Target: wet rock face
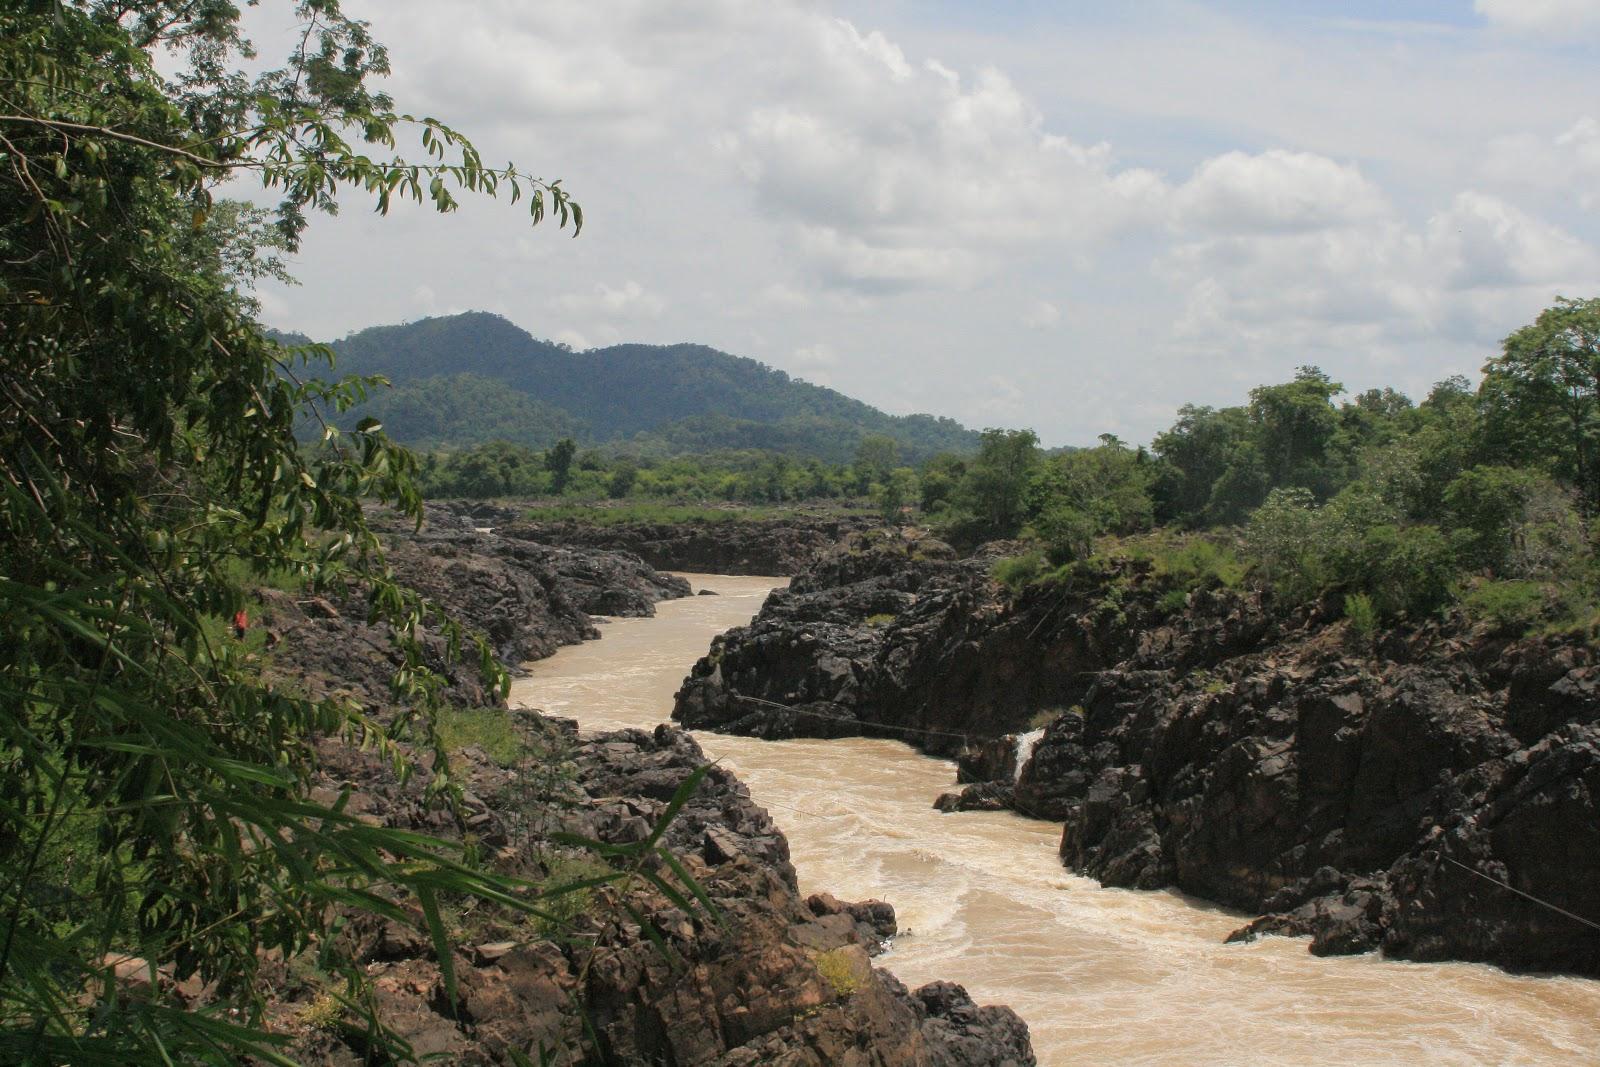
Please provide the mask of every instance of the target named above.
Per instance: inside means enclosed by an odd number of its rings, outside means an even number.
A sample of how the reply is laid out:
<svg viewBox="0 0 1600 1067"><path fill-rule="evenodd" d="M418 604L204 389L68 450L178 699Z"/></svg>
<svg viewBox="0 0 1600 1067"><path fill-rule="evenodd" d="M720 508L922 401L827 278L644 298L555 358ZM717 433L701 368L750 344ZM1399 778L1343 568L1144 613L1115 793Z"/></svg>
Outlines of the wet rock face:
<svg viewBox="0 0 1600 1067"><path fill-rule="evenodd" d="M459 1000L448 1004L430 940L401 924L365 921L352 932L386 1016L419 1052L433 1052L456 1064L512 1064L517 1052L560 1049L556 1063L679 1064L871 1064L886 1067L993 1067L1034 1064L1025 1024L1009 1009L976 1006L960 987L939 983L911 992L869 959L894 931L893 909L881 902L844 903L824 894L800 899L783 837L732 774L714 767L671 825L664 839L714 903L719 920L697 906L687 911L643 885L603 890L560 938L517 924L475 930L455 954ZM462 752L455 770L466 782L468 818L483 844L536 877L549 866L548 835L560 830L620 845L647 835L684 779L706 761L694 740L676 729L629 730L579 740L572 725L517 712L530 734L564 746L556 774L537 798L543 821L532 828L509 797L528 797L528 767L498 767L473 748ZM325 752L329 788L352 787L351 810L398 826L449 834L453 821L423 801L424 780L400 787L372 755L341 748ZM319 1065L361 1062L352 1036L305 1031L294 1052ZM311 994L290 984L268 1011L293 1033ZM576 993L586 1008L588 1028L573 1007Z"/></svg>
<svg viewBox="0 0 1600 1067"><path fill-rule="evenodd" d="M1411 663L1351 655L1314 624L1284 635L1260 652L1221 660L1203 676L1172 669L1161 655L1139 657L1100 675L1081 715L1051 724L1016 789L1020 804L1045 804L1063 821L1062 861L1109 884L1140 887L1166 885L1267 915L1240 933L1310 933L1315 953L1349 953L1379 948L1409 958L1486 960L1514 968L1600 973L1600 933L1508 889L1508 885L1582 917L1600 916L1600 751L1585 702L1568 704L1573 719L1526 748L1511 725L1526 720L1507 681L1526 678L1527 648L1489 671L1475 667L1472 640L1437 632L1410 650ZM1542 701L1547 710L1586 668L1574 666L1549 683Z"/></svg>
<svg viewBox="0 0 1600 1067"><path fill-rule="evenodd" d="M901 738L933 754L956 756L973 741L1024 727L1036 710L1070 687L1078 634L1051 634L1035 652L1029 636L1039 619L1029 612L1011 610L990 578L991 557L956 559L947 545L912 534L877 532L848 539L770 597L755 621L718 638L678 692L673 718L687 726L769 738L870 735Z"/></svg>
<svg viewBox="0 0 1600 1067"><path fill-rule="evenodd" d="M1510 639L1437 621L1397 631L1359 649L1319 607L1282 611L1258 594L1198 590L1179 608L1163 607L1159 580L1135 561L1012 599L988 581L988 561L921 555L902 543L858 539L812 564L748 626L721 637L680 690L674 717L688 726L769 737L895 735L934 753L958 756L963 789L938 799L942 811L1012 809L1063 823L1062 862L1107 884L1141 888L1173 887L1267 916L1240 933L1310 933L1315 952L1386 951L1414 958L1454 958L1600 974L1600 933L1495 883L1600 922L1600 669L1594 649L1577 639ZM1050 720L1019 768L1017 737L1040 718Z"/></svg>

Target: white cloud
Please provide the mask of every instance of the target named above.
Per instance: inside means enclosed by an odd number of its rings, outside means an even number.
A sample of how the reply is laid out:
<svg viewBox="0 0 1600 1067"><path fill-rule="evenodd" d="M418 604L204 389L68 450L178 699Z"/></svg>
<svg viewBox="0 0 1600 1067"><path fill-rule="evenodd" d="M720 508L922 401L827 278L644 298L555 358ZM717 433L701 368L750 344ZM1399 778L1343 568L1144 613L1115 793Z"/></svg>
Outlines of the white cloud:
<svg viewBox="0 0 1600 1067"><path fill-rule="evenodd" d="M1161 259L1160 271L1187 294L1177 329L1180 336L1215 341L1232 337L1246 344L1299 345L1395 345L1437 335L1472 338L1513 320L1520 309L1546 302L1558 291L1588 291L1600 286L1600 253L1571 234L1489 194L1466 191L1418 226L1410 225L1396 213L1311 230L1231 235L1181 243Z"/></svg>
<svg viewBox="0 0 1600 1067"><path fill-rule="evenodd" d="M564 294L553 299L551 304L558 309L573 314L617 318L660 317L667 304L661 296L646 289L638 281L628 280L618 288L599 282L589 292Z"/></svg>
<svg viewBox="0 0 1600 1067"><path fill-rule="evenodd" d="M1574 200L1587 210L1600 209L1600 122L1591 116L1583 116L1554 138L1527 132L1503 136L1490 143L1482 167L1485 178L1496 184L1515 188L1536 190L1547 195Z"/></svg>
<svg viewBox="0 0 1600 1067"><path fill-rule="evenodd" d="M795 249L815 275L828 285L872 291L965 286L988 274L1008 249L1052 244L1085 249L1128 226L1155 221L1165 188L1158 176L1140 169L1117 169L1108 146L1085 146L1045 130L1039 110L999 70L982 69L968 82L934 60L912 68L902 53L838 20L820 20L788 43L815 71L805 86L785 83L782 98L761 103L715 142L754 191L763 210L791 227Z"/></svg>
<svg viewBox="0 0 1600 1067"><path fill-rule="evenodd" d="M1383 193L1356 168L1312 153L1270 150L1254 156L1236 151L1206 160L1174 196L1174 212L1180 226L1223 232L1307 231L1383 218L1389 210Z"/></svg>
<svg viewBox="0 0 1600 1067"><path fill-rule="evenodd" d="M576 351L585 351L595 347L585 335L575 330L565 329L556 334L553 339L559 343L567 345Z"/></svg>
<svg viewBox="0 0 1600 1067"><path fill-rule="evenodd" d="M1474 0L1474 9L1492 25L1525 32L1569 32L1600 27L1600 3L1595 0Z"/></svg>
<svg viewBox="0 0 1600 1067"><path fill-rule="evenodd" d="M1026 326L1032 329L1047 329L1058 324L1061 319L1061 311L1053 304L1044 300L1039 300L1029 307L1022 317L1021 322Z"/></svg>

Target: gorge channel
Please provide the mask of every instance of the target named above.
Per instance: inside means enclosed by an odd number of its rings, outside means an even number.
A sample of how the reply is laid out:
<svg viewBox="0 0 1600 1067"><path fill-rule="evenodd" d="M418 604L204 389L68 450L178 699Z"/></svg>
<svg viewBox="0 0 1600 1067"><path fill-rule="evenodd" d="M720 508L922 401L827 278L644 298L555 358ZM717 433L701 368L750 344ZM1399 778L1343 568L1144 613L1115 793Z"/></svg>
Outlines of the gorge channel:
<svg viewBox="0 0 1600 1067"><path fill-rule="evenodd" d="M1372 956L1313 958L1300 939L1267 937L1253 943L1224 945L1223 938L1248 918L1173 893L1106 889L1063 868L1056 855L1060 826L1003 812L939 813L930 806L955 780L954 766L892 741L861 739L774 741L696 732L704 751L733 770L785 831L804 892L828 891L843 899L881 898L895 905L902 934L879 962L912 986L938 978L961 982L980 1002L1008 1004L1028 1020L1039 1063L1216 1064L1560 1064L1593 1062L1600 1041L1600 983L1579 978L1514 976L1483 964L1408 964ZM659 603L656 618L616 619L602 627L603 639L560 649L514 686L511 702L576 719L584 730L653 726L668 719L674 691L716 634L750 620L778 578L687 575L694 588L719 593Z"/></svg>

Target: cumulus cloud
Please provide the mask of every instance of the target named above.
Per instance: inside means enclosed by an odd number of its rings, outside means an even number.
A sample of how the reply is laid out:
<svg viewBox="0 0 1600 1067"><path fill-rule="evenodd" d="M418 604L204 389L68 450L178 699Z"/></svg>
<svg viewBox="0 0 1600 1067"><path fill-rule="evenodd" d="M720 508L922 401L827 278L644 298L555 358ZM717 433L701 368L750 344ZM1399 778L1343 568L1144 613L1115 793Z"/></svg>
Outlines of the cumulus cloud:
<svg viewBox="0 0 1600 1067"><path fill-rule="evenodd" d="M557 309L573 314L613 318L659 317L667 305L661 296L646 289L638 281L628 280L618 288L599 282L588 292L564 294L553 299L552 303Z"/></svg>
<svg viewBox="0 0 1600 1067"><path fill-rule="evenodd" d="M1600 121L1585 115L1554 137L1525 133L1508 135L1492 141L1485 155L1482 171L1488 180L1501 185L1524 188L1573 199L1588 211L1600 208Z"/></svg>
<svg viewBox="0 0 1600 1067"><path fill-rule="evenodd" d="M1567 32L1600 28L1600 4L1592 0L1475 0L1473 8L1492 25L1525 32Z"/></svg>
<svg viewBox="0 0 1600 1067"><path fill-rule="evenodd" d="M898 49L839 20L818 20L789 45L808 54L814 78L803 87L785 83L782 99L755 107L716 142L767 213L790 226L795 249L826 284L872 291L969 285L985 274L1008 249L1051 243L1087 248L1125 227L1155 220L1165 188L1159 176L1142 169L1119 169L1106 145L1083 145L1047 131L1036 107L998 70L982 69L968 81L933 59L914 67Z"/></svg>
<svg viewBox="0 0 1600 1067"><path fill-rule="evenodd" d="M1180 336L1216 339L1232 336L1272 345L1396 343L1437 333L1469 337L1562 290L1585 291L1600 286L1600 253L1571 234L1485 192L1462 192L1418 226L1393 213L1352 219L1314 230L1233 234L1180 243L1160 260L1159 271L1187 294L1177 329Z"/></svg>
<svg viewBox="0 0 1600 1067"><path fill-rule="evenodd" d="M1234 151L1206 160L1174 195L1174 213L1180 226L1232 233L1308 231L1380 219L1390 211L1383 193L1356 168L1313 153L1271 150L1255 155Z"/></svg>

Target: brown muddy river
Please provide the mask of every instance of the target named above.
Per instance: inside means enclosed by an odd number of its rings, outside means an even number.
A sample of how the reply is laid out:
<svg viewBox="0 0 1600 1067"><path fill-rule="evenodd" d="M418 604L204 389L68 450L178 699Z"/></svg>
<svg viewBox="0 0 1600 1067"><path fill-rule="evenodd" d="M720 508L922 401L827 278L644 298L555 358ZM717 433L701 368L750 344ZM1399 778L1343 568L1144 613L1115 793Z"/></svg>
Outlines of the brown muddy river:
<svg viewBox="0 0 1600 1067"><path fill-rule="evenodd" d="M733 768L787 833L804 893L826 890L843 899L882 898L895 905L902 934L880 962L912 987L937 978L960 982L981 1002L1008 1003L1028 1021L1040 1064L1280 1065L1589 1064L1600 1062L1600 982L1568 978L1515 977L1483 965L1386 962L1376 955L1318 960L1299 939L1266 938L1249 945L1224 945L1221 940L1247 918L1173 894L1106 889L1063 870L1055 855L1060 826L1003 813L937 813L930 804L954 782L954 764L926 757L895 741L865 740L769 742L700 732L705 752ZM674 691L715 634L750 620L777 579L687 574L696 591L706 586L723 594L662 603L655 619L616 620L603 627L604 639L563 649L514 685L512 701L576 719L587 729L654 725L669 718Z"/></svg>

